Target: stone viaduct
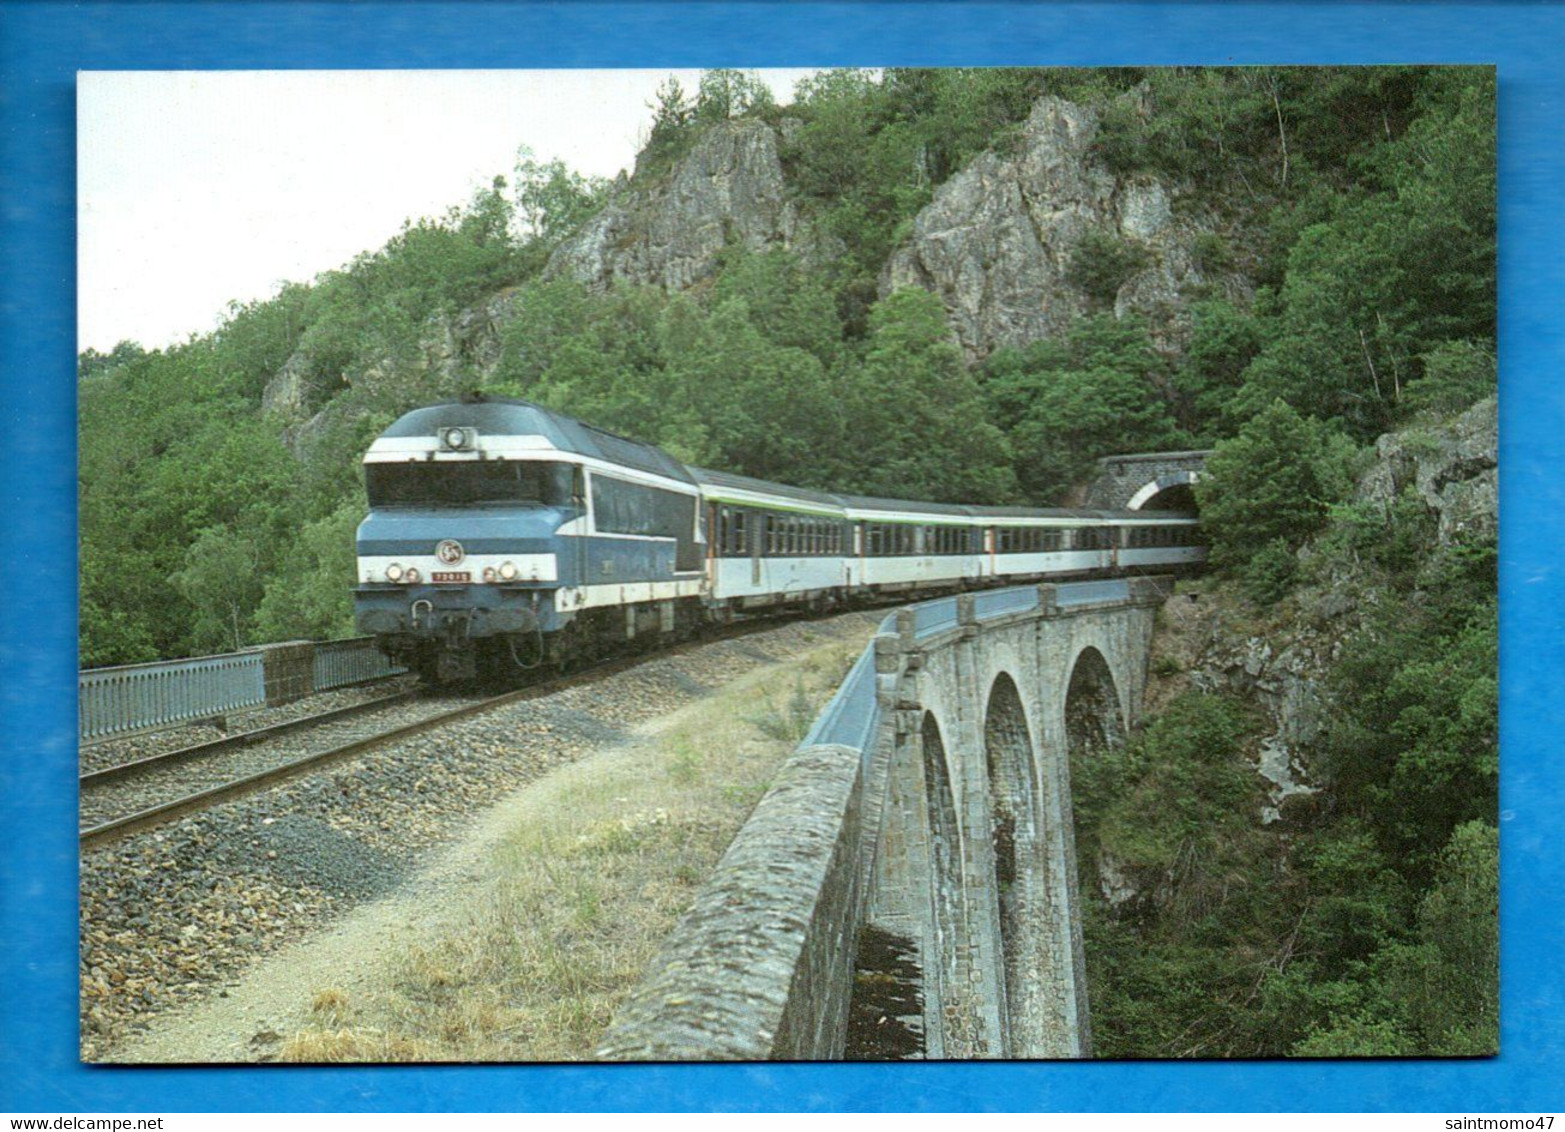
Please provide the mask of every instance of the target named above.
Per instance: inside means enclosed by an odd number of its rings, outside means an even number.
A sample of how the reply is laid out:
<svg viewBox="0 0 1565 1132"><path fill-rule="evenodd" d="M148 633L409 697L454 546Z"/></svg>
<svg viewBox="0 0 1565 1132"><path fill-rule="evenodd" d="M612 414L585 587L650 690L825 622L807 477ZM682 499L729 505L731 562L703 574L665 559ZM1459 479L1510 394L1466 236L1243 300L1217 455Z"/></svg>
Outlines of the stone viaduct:
<svg viewBox="0 0 1565 1132"><path fill-rule="evenodd" d="M924 602L892 614L747 822L605 1037L598 1055L609 1059L1070 1058L1090 1056L1091 1036L1077 899L1069 763L1123 737L1141 702L1156 609L1167 593L1167 579L1137 578L997 590Z"/></svg>

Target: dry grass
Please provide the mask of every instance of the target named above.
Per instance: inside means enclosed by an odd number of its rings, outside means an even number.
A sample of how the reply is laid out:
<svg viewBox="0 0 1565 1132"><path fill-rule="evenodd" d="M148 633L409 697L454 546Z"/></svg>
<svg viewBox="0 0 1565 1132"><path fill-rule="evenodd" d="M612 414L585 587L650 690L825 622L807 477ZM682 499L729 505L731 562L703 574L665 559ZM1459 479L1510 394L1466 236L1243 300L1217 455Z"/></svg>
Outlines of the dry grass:
<svg viewBox="0 0 1565 1132"><path fill-rule="evenodd" d="M286 1043L280 1056L288 1061L547 1061L587 1059L619 1006L792 749L863 646L861 642L827 644L796 660L764 670L673 716L632 748L610 751L562 770L533 785L481 880L457 896L465 910L442 930L399 955L383 984L349 998L337 989L319 991L314 1000L315 1024Z"/></svg>

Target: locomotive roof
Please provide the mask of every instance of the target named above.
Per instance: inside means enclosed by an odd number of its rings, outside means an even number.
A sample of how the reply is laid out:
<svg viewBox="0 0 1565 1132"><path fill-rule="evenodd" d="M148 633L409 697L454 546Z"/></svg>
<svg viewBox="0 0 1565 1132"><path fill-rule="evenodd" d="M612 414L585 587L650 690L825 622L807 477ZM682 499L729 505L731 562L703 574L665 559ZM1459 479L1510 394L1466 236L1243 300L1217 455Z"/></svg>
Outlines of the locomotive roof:
<svg viewBox="0 0 1565 1132"><path fill-rule="evenodd" d="M411 411L397 420L382 435L386 437L418 437L435 435L440 428L454 426L474 428L482 441L484 437L542 435L558 450L596 458L689 483L695 482L686 467L655 446L624 438L536 404L518 399L485 397L443 402Z"/></svg>

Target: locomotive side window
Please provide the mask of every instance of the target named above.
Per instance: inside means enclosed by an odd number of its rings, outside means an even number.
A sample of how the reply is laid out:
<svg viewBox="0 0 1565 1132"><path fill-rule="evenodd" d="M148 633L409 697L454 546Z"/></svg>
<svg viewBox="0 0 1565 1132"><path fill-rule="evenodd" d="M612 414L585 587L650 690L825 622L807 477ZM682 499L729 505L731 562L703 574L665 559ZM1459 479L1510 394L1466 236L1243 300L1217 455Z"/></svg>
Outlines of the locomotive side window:
<svg viewBox="0 0 1565 1132"><path fill-rule="evenodd" d="M694 534L696 522L696 498L692 496L617 479L594 472L591 481L591 489L595 528L599 533L636 535L676 539L676 570L687 571L700 569L700 556Z"/></svg>

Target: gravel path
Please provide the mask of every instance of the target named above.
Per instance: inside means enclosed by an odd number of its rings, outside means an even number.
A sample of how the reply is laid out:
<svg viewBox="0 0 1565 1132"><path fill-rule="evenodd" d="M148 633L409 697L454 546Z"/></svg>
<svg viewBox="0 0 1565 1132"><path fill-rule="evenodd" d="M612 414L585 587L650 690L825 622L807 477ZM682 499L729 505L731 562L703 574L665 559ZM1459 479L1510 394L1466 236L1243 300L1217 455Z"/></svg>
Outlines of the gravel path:
<svg viewBox="0 0 1565 1132"><path fill-rule="evenodd" d="M82 1058L112 1061L111 1047L162 1011L221 989L264 955L325 925L358 902L387 893L408 876L420 858L465 819L551 768L618 741L631 727L680 707L745 673L835 639L866 638L883 615L858 612L820 621L795 622L734 640L691 646L650 658L631 669L540 699L509 705L332 766L314 774L130 837L84 857L81 864Z"/></svg>
<svg viewBox="0 0 1565 1132"><path fill-rule="evenodd" d="M209 723L198 723L173 729L103 742L80 748L79 772L84 774L279 723L286 722L373 700L416 687L416 679L406 676L317 694L279 706L255 709L227 716L225 728Z"/></svg>

